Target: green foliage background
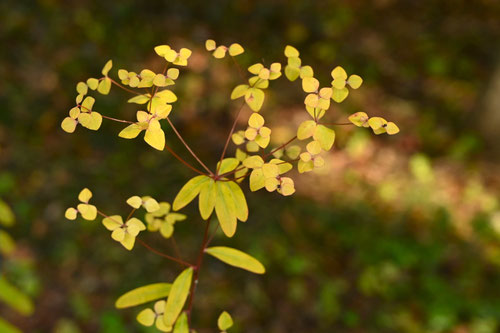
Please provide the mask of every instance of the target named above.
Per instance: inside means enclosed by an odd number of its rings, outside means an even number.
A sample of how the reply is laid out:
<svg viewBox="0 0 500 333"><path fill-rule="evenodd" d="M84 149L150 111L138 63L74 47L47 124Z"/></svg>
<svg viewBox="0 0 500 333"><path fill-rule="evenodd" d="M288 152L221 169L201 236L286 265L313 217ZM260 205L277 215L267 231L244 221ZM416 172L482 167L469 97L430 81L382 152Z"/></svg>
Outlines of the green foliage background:
<svg viewBox="0 0 500 333"><path fill-rule="evenodd" d="M324 81L334 66L341 65L366 79L362 88L333 110L337 120L357 111L385 115L398 123L402 133L390 138L369 136L361 130L339 129L337 141L324 175L302 175L296 185L298 192L292 199L265 193L249 194L250 218L230 241L219 235L219 243L248 250L264 262L268 274L256 277L212 261L204 267L194 315L201 333L214 331L216 317L225 308L236 318L232 332L497 332L500 328L500 229L498 140L481 127L488 121L488 96L500 64L500 3L491 0L461 1L212 1L23 1L3 0L0 9L0 195L13 209L19 223L9 231L19 242L14 256L0 260L0 271L35 300L35 313L28 319L0 304L0 315L28 332L142 332L134 322L135 311L116 312L112 306L117 296L140 285L173 279L172 265L140 248L128 254L96 223L75 223L64 220L63 213L83 187L92 188L98 205L113 213L125 209L124 200L134 194L147 194L169 202L191 174L165 153L158 153L139 141L120 140L117 125L105 122L99 134L81 130L75 135L66 135L58 125L73 104L75 83L99 72L106 59L113 58L117 67L153 67L160 62L151 50L158 44L193 47L199 54L207 37L223 43L240 42L247 51L244 64L262 60L267 64L281 58L285 44L295 45ZM211 58L197 57L180 82L179 101L174 106L178 127L204 159L215 165L231 122L230 90L238 81L238 73L227 63L208 64ZM275 86L276 96L267 101L263 111L278 123L292 118L303 102L291 85ZM194 256L200 241L201 226L196 220L179 227L175 237L186 256ZM103 114L131 117L135 109L123 102L126 95L114 90L109 97L100 97L96 102ZM172 244L151 236L151 242L170 251ZM182 148L170 132L166 139L180 152Z"/></svg>

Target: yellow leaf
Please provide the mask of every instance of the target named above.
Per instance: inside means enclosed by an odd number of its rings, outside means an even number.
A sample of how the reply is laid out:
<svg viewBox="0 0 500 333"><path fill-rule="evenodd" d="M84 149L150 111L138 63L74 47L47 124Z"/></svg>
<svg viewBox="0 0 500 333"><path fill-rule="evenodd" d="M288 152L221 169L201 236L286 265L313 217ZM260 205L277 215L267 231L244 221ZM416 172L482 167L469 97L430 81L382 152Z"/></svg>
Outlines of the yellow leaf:
<svg viewBox="0 0 500 333"><path fill-rule="evenodd" d="M76 92L77 90L78 94L86 95L88 91L88 85L83 82L79 82L76 87Z"/></svg>
<svg viewBox="0 0 500 333"><path fill-rule="evenodd" d="M299 57L299 52L295 47L288 45L285 48L284 53L287 58L292 57Z"/></svg>
<svg viewBox="0 0 500 333"><path fill-rule="evenodd" d="M227 48L224 46L218 46L213 53L213 56L218 59L224 58L226 54Z"/></svg>
<svg viewBox="0 0 500 333"><path fill-rule="evenodd" d="M314 133L313 138L317 141L318 141L321 146L322 149L326 151L330 150L334 142L335 138L335 134L334 130L328 128L323 125L318 125L315 130Z"/></svg>
<svg viewBox="0 0 500 333"><path fill-rule="evenodd" d="M250 88L245 94L245 100L249 107L254 111L259 111L261 108L263 104L265 96L264 92L260 89L256 88Z"/></svg>
<svg viewBox="0 0 500 333"><path fill-rule="evenodd" d="M302 81L302 87L305 92L315 92L318 90L319 86L319 82L316 78L312 77L305 77Z"/></svg>
<svg viewBox="0 0 500 333"><path fill-rule="evenodd" d="M85 188L80 192L78 197L79 201L86 203L92 198L92 192L87 188Z"/></svg>
<svg viewBox="0 0 500 333"><path fill-rule="evenodd" d="M392 135L396 134L400 131L398 127L395 123L391 122L388 122L386 126L386 130L387 134Z"/></svg>
<svg viewBox="0 0 500 333"><path fill-rule="evenodd" d="M126 200L127 204L136 209L140 208L142 204L142 199L138 196L133 196Z"/></svg>
<svg viewBox="0 0 500 333"><path fill-rule="evenodd" d="M150 101L151 97L149 94L141 94L143 95L138 95L131 98L127 100L127 104L128 103L144 104Z"/></svg>
<svg viewBox="0 0 500 333"><path fill-rule="evenodd" d="M116 308L120 309L125 308L131 307L150 302L158 299L168 297L172 285L169 283L156 283L137 288L130 291L124 294L118 298L115 304Z"/></svg>
<svg viewBox="0 0 500 333"><path fill-rule="evenodd" d="M368 121L369 119L368 115L364 112L357 112L348 117L348 119L349 121L356 126L361 127L369 127Z"/></svg>
<svg viewBox="0 0 500 333"><path fill-rule="evenodd" d="M99 81L97 80L99 79L93 78L89 78L86 83L87 83L88 87L93 90L96 90L98 86Z"/></svg>
<svg viewBox="0 0 500 333"><path fill-rule="evenodd" d="M148 213L151 213L156 211L160 209L160 207L158 203L155 199L148 197L144 197L141 199L143 207L145 208Z"/></svg>
<svg viewBox="0 0 500 333"><path fill-rule="evenodd" d="M102 116L97 112L91 111L93 112L80 113L78 116L78 120L81 124L83 126L91 130L98 130L100 127L102 123Z"/></svg>
<svg viewBox="0 0 500 333"><path fill-rule="evenodd" d="M74 220L78 217L77 216L78 211L74 208L68 208L65 212L65 218L70 220Z"/></svg>
<svg viewBox="0 0 500 333"><path fill-rule="evenodd" d="M177 319L185 303L190 290L193 272L193 268L190 267L184 270L175 280L172 285L167 301L165 308L163 317L164 323L167 327L172 327Z"/></svg>
<svg viewBox="0 0 500 333"><path fill-rule="evenodd" d="M211 51L215 50L216 46L216 42L213 40L211 39L207 39L205 43L205 47L207 51Z"/></svg>
<svg viewBox="0 0 500 333"><path fill-rule="evenodd" d="M208 177L203 175L201 175L193 178L186 183L181 189L174 200L172 208L176 211L184 207L188 204L199 194L203 184L212 179Z"/></svg>
<svg viewBox="0 0 500 333"><path fill-rule="evenodd" d="M78 122L74 119L70 117L65 117L61 124L61 128L66 132L69 133L73 133L75 130Z"/></svg>
<svg viewBox="0 0 500 333"><path fill-rule="evenodd" d="M141 126L135 123L130 125L125 128L119 133L119 137L121 137L127 139L131 139L137 137L139 134L143 129Z"/></svg>
<svg viewBox="0 0 500 333"><path fill-rule="evenodd" d="M176 80L178 78L179 74L179 69L175 68L171 68L167 70L167 77L173 80Z"/></svg>
<svg viewBox="0 0 500 333"><path fill-rule="evenodd" d="M105 95L109 94L109 92L111 88L111 81L107 76L105 79L101 80L98 86L97 91L102 94Z"/></svg>
<svg viewBox="0 0 500 333"><path fill-rule="evenodd" d="M209 181L203 184L200 190L199 197L199 209L202 219L207 220L210 216L215 208L216 196L216 191L215 184L213 179L209 179Z"/></svg>
<svg viewBox="0 0 500 333"><path fill-rule="evenodd" d="M85 112L90 112L92 109L95 102L95 100L93 97L89 96L87 96L83 101L81 104L82 110Z"/></svg>
<svg viewBox="0 0 500 333"><path fill-rule="evenodd" d="M243 165L248 168L254 169L255 168L260 168L264 164L264 160L260 156L256 155L248 157L243 161Z"/></svg>
<svg viewBox="0 0 500 333"><path fill-rule="evenodd" d="M227 187L228 186L232 193L236 211L236 215L237 219L243 222L245 222L248 218L248 208L246 200L243 192L238 184L232 181L226 183Z"/></svg>
<svg viewBox="0 0 500 333"><path fill-rule="evenodd" d="M84 204L79 204L77 207L78 210L84 219L92 221L93 219L94 221L97 215L97 210L95 206L94 205Z"/></svg>
<svg viewBox="0 0 500 333"><path fill-rule="evenodd" d="M102 74L105 76L107 76L109 72L113 65L112 60L109 60L105 65L102 70Z"/></svg>
<svg viewBox="0 0 500 333"><path fill-rule="evenodd" d="M236 56L242 54L244 51L243 47L239 44L238 43L234 43L229 46L229 52L230 56Z"/></svg>
<svg viewBox="0 0 500 333"><path fill-rule="evenodd" d="M300 77L304 79L305 78L311 78L314 76L314 72L311 66L302 66L300 69Z"/></svg>
<svg viewBox="0 0 500 333"><path fill-rule="evenodd" d="M235 158L225 158L222 162L217 164L218 174L221 175L225 173L229 172L235 169L239 164L239 160Z"/></svg>
<svg viewBox="0 0 500 333"><path fill-rule="evenodd" d="M148 308L141 311L136 318L139 323L147 327L149 327L153 325L155 321L156 317L156 316L155 312L151 309Z"/></svg>
<svg viewBox="0 0 500 333"><path fill-rule="evenodd" d="M160 46L156 46L154 49L157 54L162 57L165 57L166 53L171 50L170 46L166 45L158 45Z"/></svg>
<svg viewBox="0 0 500 333"><path fill-rule="evenodd" d="M363 81L361 77L357 75L351 75L348 80L348 84L354 89L357 89L362 85Z"/></svg>
<svg viewBox="0 0 500 333"><path fill-rule="evenodd" d="M228 313L225 311L224 310L218 318L217 324L218 322L218 327L221 331L225 331L233 326L233 322L232 318L229 313Z"/></svg>
<svg viewBox="0 0 500 333"><path fill-rule="evenodd" d="M253 193L254 192L264 187L265 185L265 178L263 172L261 168L257 169L254 169L250 175L250 180L249 178L250 185L250 189Z"/></svg>
<svg viewBox="0 0 500 333"><path fill-rule="evenodd" d="M316 124L317 123L312 120L308 120L301 123L297 131L297 137L299 140L303 140L313 136L314 133L316 128Z"/></svg>
<svg viewBox="0 0 500 333"><path fill-rule="evenodd" d="M222 230L227 237L232 237L236 230L237 224L236 209L231 189L229 187L225 182L215 182L216 190L216 200L215 209L218 220Z"/></svg>
<svg viewBox="0 0 500 333"><path fill-rule="evenodd" d="M245 94L249 88L249 86L245 84L241 84L243 85L239 85L234 88L231 94L231 99L233 100L241 97L245 95Z"/></svg>
<svg viewBox="0 0 500 333"><path fill-rule="evenodd" d="M219 246L217 247L212 247L205 249L205 252L213 256L227 264L236 267L258 274L265 274L265 268L258 260L251 256L239 250L229 247Z"/></svg>
<svg viewBox="0 0 500 333"><path fill-rule="evenodd" d="M336 102L339 103L346 99L349 93L348 89L345 87L341 89L333 89L333 93L331 98Z"/></svg>
<svg viewBox="0 0 500 333"><path fill-rule="evenodd" d="M298 78L300 74L300 69L297 67L295 67L288 65L285 68L285 75L290 81L294 81Z"/></svg>
<svg viewBox="0 0 500 333"><path fill-rule="evenodd" d="M8 322L4 320L4 319L0 317L0 332L9 333L22 333L22 331L16 327L12 325Z"/></svg>
<svg viewBox="0 0 500 333"><path fill-rule="evenodd" d="M147 130L146 131L144 138L145 142L147 143L154 148L161 151L164 149L165 143L165 135L158 121L156 120L152 120Z"/></svg>

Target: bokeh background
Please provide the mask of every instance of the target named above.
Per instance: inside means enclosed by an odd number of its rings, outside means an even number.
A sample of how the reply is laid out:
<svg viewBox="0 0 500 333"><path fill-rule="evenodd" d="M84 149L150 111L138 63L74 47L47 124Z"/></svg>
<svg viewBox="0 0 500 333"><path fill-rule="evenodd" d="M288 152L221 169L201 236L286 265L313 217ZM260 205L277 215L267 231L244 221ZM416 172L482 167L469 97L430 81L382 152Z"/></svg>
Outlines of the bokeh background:
<svg viewBox="0 0 500 333"><path fill-rule="evenodd" d="M7 230L17 241L16 250L0 259L1 274L33 299L36 310L27 317L0 303L0 316L27 332L150 332L134 323L138 309L119 311L113 308L115 297L142 284L171 280L180 269L138 246L131 254L111 239L99 222L68 221L62 216L84 186L94 190L94 201L104 212L126 214L126 197L147 194L170 203L183 183L193 175L167 153L156 152L140 140L130 141L116 137L122 126L106 121L98 133L79 128L73 136L60 130L60 122L74 104L76 82L98 74L106 60L113 59L116 68L162 70L162 61L152 50L158 44L193 48L195 53L174 90L181 99L174 105L173 120L197 152L213 167L220 153L235 111L235 103L229 101L230 89L241 81L231 61L216 61L203 50L204 41L211 37L221 43L240 42L248 51L239 58L243 67L258 62L284 61L283 49L288 43L300 49L303 61L313 66L322 84L328 84L331 69L338 64L366 79L362 87L328 112L327 119L340 122L356 110L383 116L399 124L401 134L377 137L366 130L339 126L336 144L322 173L295 176L297 192L292 198L262 192L247 194L251 216L231 241L219 234L214 242L244 249L264 261L269 273L256 277L208 259L203 268L194 311L194 320L199 332L215 332L217 315L225 308L237 321L231 332L424 332L491 333L500 331L500 164L500 2L493 0L252 1L90 1L25 1L3 0L0 4L0 198L12 208L18 222ZM263 111L272 126L284 136L305 117L300 86L281 80L271 85ZM109 116L132 119L135 108L125 103L126 94L114 88L109 96L97 96L96 109ZM187 259L195 255L203 228L195 217L176 229L176 239ZM171 253L173 245L155 234L143 234L148 242ZM186 159L190 158L171 131L167 131L167 142ZM191 204L185 214L197 216Z"/></svg>

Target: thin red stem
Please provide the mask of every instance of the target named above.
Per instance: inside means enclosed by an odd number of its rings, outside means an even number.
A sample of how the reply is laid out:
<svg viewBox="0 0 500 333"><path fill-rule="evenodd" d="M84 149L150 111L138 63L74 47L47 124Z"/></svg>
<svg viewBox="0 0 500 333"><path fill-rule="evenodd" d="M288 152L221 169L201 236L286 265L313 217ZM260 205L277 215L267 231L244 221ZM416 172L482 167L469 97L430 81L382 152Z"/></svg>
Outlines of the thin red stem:
<svg viewBox="0 0 500 333"><path fill-rule="evenodd" d="M232 127L226 140L225 144L216 172L218 175L219 170L226 153L231 137L234 132L236 125L242 110L245 103L245 101L244 100L239 108L234 120L233 123Z"/></svg>
<svg viewBox="0 0 500 333"><path fill-rule="evenodd" d="M103 118L111 120L117 122L132 124L135 122L124 120L119 119L110 117L109 116L101 115Z"/></svg>
<svg viewBox="0 0 500 333"><path fill-rule="evenodd" d="M140 239L136 239L137 241L138 242L152 252L158 255L166 258L173 261L185 266L192 267L193 267L193 265L180 259L170 256L159 251L153 248ZM102 216L106 218L112 219L118 223L120 223L120 221L115 220L111 217L105 214L98 210L97 209L97 213Z"/></svg>
<svg viewBox="0 0 500 333"><path fill-rule="evenodd" d="M183 144L185 147L198 162L210 175L213 175L213 173L200 159L192 150L189 146L185 141L177 130L172 122L168 116L167 118L166 118L171 127L172 128L179 139Z"/></svg>
<svg viewBox="0 0 500 333"><path fill-rule="evenodd" d="M132 90L128 88L127 88L114 80L113 79L108 77L112 83L124 90L131 93L138 95L143 95L142 93Z"/></svg>
<svg viewBox="0 0 500 333"><path fill-rule="evenodd" d="M191 315L193 304L195 292L198 283L199 273L206 247L208 246L208 232L210 224L210 219L208 219L206 223L202 244L199 251L196 263L197 264L193 267L194 271L193 280L190 291L190 294L186 311L188 315L188 322L190 323L191 319Z"/></svg>
<svg viewBox="0 0 500 333"><path fill-rule="evenodd" d="M165 145L165 148L178 160L186 166L197 173L201 175L206 175L205 173L201 171L194 167L183 159L172 150L169 146Z"/></svg>

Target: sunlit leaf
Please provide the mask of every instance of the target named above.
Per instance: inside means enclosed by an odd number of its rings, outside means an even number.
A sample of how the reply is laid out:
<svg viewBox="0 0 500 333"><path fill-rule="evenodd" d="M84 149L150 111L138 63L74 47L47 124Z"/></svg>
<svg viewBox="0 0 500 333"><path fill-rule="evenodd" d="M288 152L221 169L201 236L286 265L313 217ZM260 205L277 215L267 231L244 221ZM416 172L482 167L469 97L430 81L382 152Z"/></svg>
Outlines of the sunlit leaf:
<svg viewBox="0 0 500 333"><path fill-rule="evenodd" d="M175 324L174 328L173 333L189 333L188 318L186 312L183 312L178 318Z"/></svg>
<svg viewBox="0 0 500 333"><path fill-rule="evenodd" d="M148 308L141 311L136 318L139 323L147 327L149 327L153 325L155 321L156 317L156 315L154 311L152 309Z"/></svg>
<svg viewBox="0 0 500 333"><path fill-rule="evenodd" d="M223 312L222 312L218 318L217 325L218 323L218 327L221 331L225 331L233 326L233 320L230 314L225 311Z"/></svg>
<svg viewBox="0 0 500 333"><path fill-rule="evenodd" d="M334 130L330 129L323 125L318 125L315 130L314 133L313 138L318 141L321 146L322 149L326 151L330 150L334 142L335 138L335 134Z"/></svg>
<svg viewBox="0 0 500 333"><path fill-rule="evenodd" d="M109 60L104 66L102 70L102 74L105 76L107 76L113 65L112 60Z"/></svg>
<svg viewBox="0 0 500 333"><path fill-rule="evenodd" d="M140 208L142 204L142 200L141 197L137 196L133 196L126 200L127 204L136 209Z"/></svg>
<svg viewBox="0 0 500 333"><path fill-rule="evenodd" d="M61 128L66 132L69 133L73 133L75 130L78 123L79 122L70 117L65 117L61 124Z"/></svg>
<svg viewBox="0 0 500 333"><path fill-rule="evenodd" d="M299 57L299 52L295 47L288 45L285 48L284 53L286 57Z"/></svg>
<svg viewBox="0 0 500 333"><path fill-rule="evenodd" d="M94 78L89 78L86 83L87 83L87 84L90 89L95 90L97 89L99 83L98 79Z"/></svg>
<svg viewBox="0 0 500 333"><path fill-rule="evenodd" d="M193 268L190 267L184 270L175 280L172 285L167 301L165 308L164 317L163 317L165 325L168 327L172 327L177 319L184 305L189 294L189 290L190 290L193 272Z"/></svg>
<svg viewBox="0 0 500 333"><path fill-rule="evenodd" d="M297 137L299 140L303 140L308 138L312 136L313 135L316 128L316 122L312 121L313 120L309 120L301 123L297 131Z"/></svg>
<svg viewBox="0 0 500 333"><path fill-rule="evenodd" d="M228 49L224 46L218 46L213 53L213 56L216 58L220 59L225 57L227 50Z"/></svg>
<svg viewBox="0 0 500 333"><path fill-rule="evenodd" d="M231 57L232 56L236 56L241 54L244 52L244 48L239 44L238 43L234 43L230 45L228 50Z"/></svg>
<svg viewBox="0 0 500 333"><path fill-rule="evenodd" d="M205 249L205 252L213 256L227 264L236 267L258 274L264 274L265 270L264 266L255 258L239 250L232 248L221 246L212 247Z"/></svg>
<svg viewBox="0 0 500 333"><path fill-rule="evenodd" d="M259 111L261 108L263 104L265 96L264 92L260 89L256 88L249 88L245 94L245 100L249 107L254 111Z"/></svg>
<svg viewBox="0 0 500 333"><path fill-rule="evenodd" d="M213 179L209 179L209 181L204 183L200 191L199 196L199 209L202 219L207 220L210 216L215 208L216 196L216 190L215 183Z"/></svg>
<svg viewBox="0 0 500 333"><path fill-rule="evenodd" d="M219 171L219 175L229 172L235 169L239 164L239 160L238 160L235 158L225 158L222 162L217 164L217 167Z"/></svg>
<svg viewBox="0 0 500 333"><path fill-rule="evenodd" d="M199 193L202 187L202 185L209 181L212 178L202 175L193 178L186 183L181 189L177 195L174 201L172 206L173 210L178 210L184 207L192 201Z"/></svg>
<svg viewBox="0 0 500 333"><path fill-rule="evenodd" d="M354 89L357 89L362 85L363 81L361 77L357 75L351 75L348 80L348 84Z"/></svg>
<svg viewBox="0 0 500 333"><path fill-rule="evenodd" d="M387 134L392 135L399 133L400 130L396 124L392 122L388 122L386 126L386 130Z"/></svg>
<svg viewBox="0 0 500 333"><path fill-rule="evenodd" d="M141 126L135 123L133 124L132 124L123 129L118 135L123 138L128 139L136 138L143 129Z"/></svg>
<svg viewBox="0 0 500 333"><path fill-rule="evenodd" d="M78 94L86 95L88 91L88 85L83 82L79 82L76 87L76 92L77 90Z"/></svg>
<svg viewBox="0 0 500 333"><path fill-rule="evenodd" d="M232 181L226 183L226 185L229 186L233 196L233 200L235 204L236 214L237 219L243 222L245 222L248 218L248 208L246 200L243 192L238 184Z"/></svg>
<svg viewBox="0 0 500 333"><path fill-rule="evenodd" d="M357 112L348 117L348 120L355 125L359 127L369 127L368 121L369 119L368 115L364 112Z"/></svg>
<svg viewBox="0 0 500 333"><path fill-rule="evenodd" d="M133 97L127 100L127 103L146 104L149 100L150 102L151 96L148 94L142 94Z"/></svg>
<svg viewBox="0 0 500 333"><path fill-rule="evenodd" d="M346 99L349 93L349 90L345 87L341 89L333 89L333 93L331 98L335 101L335 102L340 103Z"/></svg>
<svg viewBox="0 0 500 333"><path fill-rule="evenodd" d="M102 94L105 95L109 94L111 87L111 81L107 76L105 79L101 80L98 86L97 91Z"/></svg>
<svg viewBox="0 0 500 333"><path fill-rule="evenodd" d="M216 42L213 40L211 39L207 39L205 43L205 47L207 51L211 51L215 50L216 46Z"/></svg>
<svg viewBox="0 0 500 333"><path fill-rule="evenodd" d="M97 214L97 209L94 205L84 204L79 204L77 207L78 210L84 219L91 221L96 219Z"/></svg>
<svg viewBox="0 0 500 333"><path fill-rule="evenodd" d="M172 285L169 283L156 283L137 288L130 291L124 294L118 298L115 304L116 308L126 308L135 306L146 303L163 298L168 297Z"/></svg>
<svg viewBox="0 0 500 333"><path fill-rule="evenodd" d="M227 182L215 182L216 192L216 200L215 209L218 220L222 230L227 237L232 237L236 231L237 223L236 209L234 200L233 195L231 189L227 184Z"/></svg>
<svg viewBox="0 0 500 333"><path fill-rule="evenodd" d="M165 145L165 135L158 121L156 120L151 120L148 129L147 128L145 134L144 138L145 142L149 144L152 147L156 149L161 151L164 149Z"/></svg>

